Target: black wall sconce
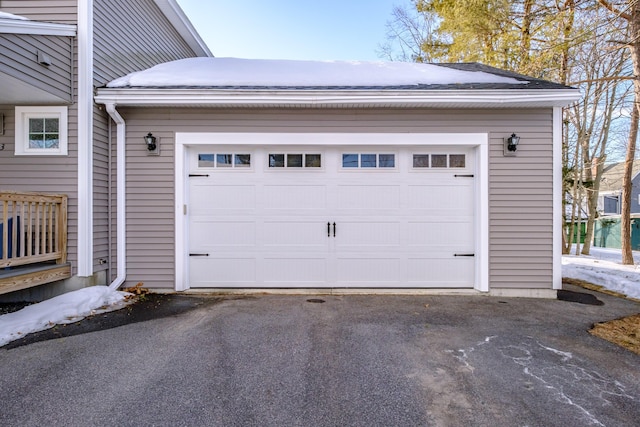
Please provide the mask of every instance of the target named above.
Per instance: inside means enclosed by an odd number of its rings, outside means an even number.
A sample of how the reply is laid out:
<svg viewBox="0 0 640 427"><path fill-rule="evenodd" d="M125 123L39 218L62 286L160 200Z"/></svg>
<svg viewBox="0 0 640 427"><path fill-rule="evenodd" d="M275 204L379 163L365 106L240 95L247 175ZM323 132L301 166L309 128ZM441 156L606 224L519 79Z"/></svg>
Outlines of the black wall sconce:
<svg viewBox="0 0 640 427"><path fill-rule="evenodd" d="M517 147L520 141L520 137L518 136L514 133L509 137L504 139L504 156L515 156L516 154Z"/></svg>
<svg viewBox="0 0 640 427"><path fill-rule="evenodd" d="M149 156L150 155L159 155L159 143L158 139L149 132L144 138L147 148Z"/></svg>

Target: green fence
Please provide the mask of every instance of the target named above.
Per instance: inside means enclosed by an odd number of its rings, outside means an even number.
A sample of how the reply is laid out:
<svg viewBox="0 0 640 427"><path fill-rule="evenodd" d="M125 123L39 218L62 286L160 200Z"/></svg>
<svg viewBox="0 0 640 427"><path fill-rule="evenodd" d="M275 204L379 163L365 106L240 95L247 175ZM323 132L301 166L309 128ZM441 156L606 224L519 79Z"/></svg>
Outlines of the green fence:
<svg viewBox="0 0 640 427"><path fill-rule="evenodd" d="M595 225L593 245L599 247L614 248L621 249L621 225L620 216L606 216L596 220ZM632 250L640 250L640 217L635 217L635 214L631 219L631 244Z"/></svg>

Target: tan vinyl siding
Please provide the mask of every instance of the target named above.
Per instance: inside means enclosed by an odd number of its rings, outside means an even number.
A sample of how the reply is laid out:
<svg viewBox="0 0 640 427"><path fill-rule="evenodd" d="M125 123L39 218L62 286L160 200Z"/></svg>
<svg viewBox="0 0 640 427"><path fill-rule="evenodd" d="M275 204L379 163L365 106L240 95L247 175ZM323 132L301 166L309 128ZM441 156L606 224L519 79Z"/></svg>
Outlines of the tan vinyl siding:
<svg viewBox="0 0 640 427"><path fill-rule="evenodd" d="M425 132L442 133L453 132L488 133L490 142L489 208L490 212L490 287L495 288L552 288L552 109L500 110L305 110L138 109L121 109L127 123L127 183L128 280L131 285L143 281L147 287L174 288L174 175L173 157L175 132ZM503 139L515 131L522 138L517 157L503 157ZM149 130L162 140L160 157L147 156L142 138Z"/></svg>
<svg viewBox="0 0 640 427"><path fill-rule="evenodd" d="M25 17L32 20L68 24L77 24L77 0L0 0L0 10L9 13Z"/></svg>
<svg viewBox="0 0 640 427"><path fill-rule="evenodd" d="M196 56L195 54L162 13L153 0L144 0L129 2L114 0L104 0L94 3L94 87L101 87L110 81L134 71L145 69L164 62ZM109 181L110 166L109 153L109 119L102 107L96 106L94 111L94 270L99 271L112 267L110 272L112 280L116 273L114 268L116 260L115 246L115 151L112 151L112 160L111 173L114 179ZM109 236L112 236L112 248L109 247ZM110 264L100 262L102 260L110 260Z"/></svg>
<svg viewBox="0 0 640 427"><path fill-rule="evenodd" d="M19 34L0 34L0 57L4 58L0 65L0 74L5 74L45 91L59 98L59 102L70 102L72 94L72 66L71 62L72 48L72 38L68 37L23 35ZM48 55L51 60L51 66L45 66L38 63L37 59L38 51Z"/></svg>

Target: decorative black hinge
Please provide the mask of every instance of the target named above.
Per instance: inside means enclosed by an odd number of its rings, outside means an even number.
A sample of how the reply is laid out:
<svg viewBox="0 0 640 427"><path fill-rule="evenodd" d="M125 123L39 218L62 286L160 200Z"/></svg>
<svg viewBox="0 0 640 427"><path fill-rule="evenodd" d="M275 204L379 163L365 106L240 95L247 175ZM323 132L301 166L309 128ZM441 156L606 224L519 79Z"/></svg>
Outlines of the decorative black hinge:
<svg viewBox="0 0 640 427"><path fill-rule="evenodd" d="M474 174L455 174L454 177L460 177L473 178L474 176Z"/></svg>
<svg viewBox="0 0 640 427"><path fill-rule="evenodd" d="M473 253L469 253L465 254L454 254L455 257L473 257L476 255Z"/></svg>
<svg viewBox="0 0 640 427"><path fill-rule="evenodd" d="M210 255L207 253L189 253L189 256L194 257L201 257L205 256L207 257Z"/></svg>
<svg viewBox="0 0 640 427"><path fill-rule="evenodd" d="M190 174L187 176L192 177L209 177L209 174Z"/></svg>

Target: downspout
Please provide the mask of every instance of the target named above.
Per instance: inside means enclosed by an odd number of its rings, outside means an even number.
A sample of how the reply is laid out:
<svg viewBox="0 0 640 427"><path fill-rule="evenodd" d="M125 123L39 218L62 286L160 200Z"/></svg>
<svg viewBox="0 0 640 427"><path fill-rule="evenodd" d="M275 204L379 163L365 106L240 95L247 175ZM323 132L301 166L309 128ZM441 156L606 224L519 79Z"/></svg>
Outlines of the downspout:
<svg viewBox="0 0 640 427"><path fill-rule="evenodd" d="M116 247L117 260L116 265L117 276L109 286L112 289L118 289L124 282L126 278L126 173L125 169L126 165L125 154L125 121L117 111L114 102L105 104L106 110L109 115L116 124L116 196L117 204L116 223L117 221L116 232L117 236Z"/></svg>

